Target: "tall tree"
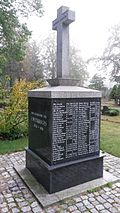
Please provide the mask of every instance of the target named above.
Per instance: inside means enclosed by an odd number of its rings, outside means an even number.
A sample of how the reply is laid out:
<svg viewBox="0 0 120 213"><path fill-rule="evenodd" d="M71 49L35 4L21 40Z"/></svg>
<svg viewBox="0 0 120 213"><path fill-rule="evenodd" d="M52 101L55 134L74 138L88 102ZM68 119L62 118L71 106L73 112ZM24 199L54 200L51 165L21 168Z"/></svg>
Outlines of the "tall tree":
<svg viewBox="0 0 120 213"><path fill-rule="evenodd" d="M43 6L41 2L41 0L31 0L33 1L29 0L21 0L23 1L19 0L11 0L13 4L15 9L16 9L17 13L25 17L27 17L33 14L39 16L40 18L43 14Z"/></svg>
<svg viewBox="0 0 120 213"><path fill-rule="evenodd" d="M110 93L109 97L112 99L116 99L117 95L117 85L114 85Z"/></svg>
<svg viewBox="0 0 120 213"><path fill-rule="evenodd" d="M120 83L120 25L114 25L110 30L110 36L108 38L107 44L106 48L105 48L102 56L97 58L92 58L88 60L88 62L93 61L91 62L95 62L95 64L98 70L102 70L108 72L110 75L110 80L115 82Z"/></svg>
<svg viewBox="0 0 120 213"><path fill-rule="evenodd" d="M40 47L41 50L40 55L40 59L43 65L43 67L44 77L48 79L51 78L56 78L56 45L55 38L54 34L50 34L52 35L48 35L50 36L46 38L42 41L41 40Z"/></svg>
<svg viewBox="0 0 120 213"><path fill-rule="evenodd" d="M117 85L114 85L109 96L110 96L111 99L114 99L115 103L119 105L120 105L120 84L115 84Z"/></svg>
<svg viewBox="0 0 120 213"><path fill-rule="evenodd" d="M42 9L41 0L33 0L30 4L30 0L22 0L24 1L16 0L1 0L0 5L0 70L2 71L5 65L5 63L9 62L12 60L20 61L23 59L25 52L25 44L31 34L31 33L28 29L26 24L21 24L19 20L18 15L19 12L23 15L25 16L32 13L36 11L36 12L40 14L42 13Z"/></svg>
<svg viewBox="0 0 120 213"><path fill-rule="evenodd" d="M36 42L34 41L30 43L28 43L26 51L26 55L22 63L22 76L23 76L28 80L39 80L44 78L43 73L43 65L40 59L40 48Z"/></svg>
<svg viewBox="0 0 120 213"><path fill-rule="evenodd" d="M51 35L42 42L41 43L41 48L40 59L43 65L44 73L45 78L55 78L56 76L56 44L55 37L52 35ZM86 63L83 60L78 49L73 46L71 47L70 48L70 75L72 78L76 78L80 80L80 83L82 86L87 79L88 75Z"/></svg>
<svg viewBox="0 0 120 213"><path fill-rule="evenodd" d="M95 74L90 81L90 83L89 88L94 89L101 90L101 92L103 88L104 90L104 80L105 78L100 75L96 74Z"/></svg>
<svg viewBox="0 0 120 213"><path fill-rule="evenodd" d="M80 49L79 51L76 47L72 46L70 48L70 76L75 79L79 79L80 80L80 84L81 86L85 84L84 83L88 78L87 66L85 62L82 58L81 56Z"/></svg>
<svg viewBox="0 0 120 213"><path fill-rule="evenodd" d="M113 27L111 33L110 37L108 38L108 42L107 46L104 51L102 58L101 58L103 62L103 65L104 67L109 69L111 73L111 79L117 82L120 82L120 26L118 25L117 25Z"/></svg>
<svg viewBox="0 0 120 213"><path fill-rule="evenodd" d="M120 104L120 84L118 84L117 91L117 98L119 101L119 106Z"/></svg>

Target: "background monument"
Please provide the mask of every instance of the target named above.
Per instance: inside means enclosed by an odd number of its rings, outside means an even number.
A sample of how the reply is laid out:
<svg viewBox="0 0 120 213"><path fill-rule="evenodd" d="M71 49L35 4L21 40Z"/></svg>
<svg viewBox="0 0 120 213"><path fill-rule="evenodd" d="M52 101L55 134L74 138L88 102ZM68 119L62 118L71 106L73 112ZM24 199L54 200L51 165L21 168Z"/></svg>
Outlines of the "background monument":
<svg viewBox="0 0 120 213"><path fill-rule="evenodd" d="M29 146L26 152L26 166L36 178L47 190L50 193L62 190L103 176L103 158L100 154L100 114L101 92L74 86L73 85L77 84L77 80L70 79L69 74L69 24L75 20L75 15L73 11L70 11L68 7L61 6L57 12L57 19L53 23L53 29L57 31L57 78L52 80L48 80L51 86L29 91Z"/></svg>

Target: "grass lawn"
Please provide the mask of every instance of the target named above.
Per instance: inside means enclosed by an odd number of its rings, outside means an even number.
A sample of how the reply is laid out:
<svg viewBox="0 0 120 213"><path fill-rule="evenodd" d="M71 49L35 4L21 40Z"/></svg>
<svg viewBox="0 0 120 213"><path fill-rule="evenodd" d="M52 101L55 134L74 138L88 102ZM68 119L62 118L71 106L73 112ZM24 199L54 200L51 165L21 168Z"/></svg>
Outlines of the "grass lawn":
<svg viewBox="0 0 120 213"><path fill-rule="evenodd" d="M27 148L28 143L28 139L26 138L22 138L20 139L19 139L11 141L6 141L8 140L4 141L0 140L0 154L11 153L12 152L21 151L25 149L26 146Z"/></svg>
<svg viewBox="0 0 120 213"><path fill-rule="evenodd" d="M101 127L101 149L106 152L107 152L115 156L120 157L120 116L111 117L109 116L102 116ZM27 138L23 138L21 139L20 139L12 141L1 141L0 139L0 154L10 153L12 152L21 151L25 149L25 146L26 148L28 144L28 140Z"/></svg>
<svg viewBox="0 0 120 213"><path fill-rule="evenodd" d="M118 123L112 122L105 120L101 122L101 148L102 150L111 154L115 156L120 157L120 122ZM117 118L117 122L118 122L118 118L116 117ZM114 118L115 120L115 117Z"/></svg>
<svg viewBox="0 0 120 213"><path fill-rule="evenodd" d="M119 116L101 116L102 121L101 124L101 148L102 150L111 154L115 156L120 157L120 113ZM120 106L116 106L113 101L107 101L102 99L102 105L103 105L107 106L111 108L118 109L120 112Z"/></svg>
<svg viewBox="0 0 120 213"><path fill-rule="evenodd" d="M105 116L105 115L101 117L102 120L107 121L114 122L115 123L119 123L120 126L120 115L118 116Z"/></svg>

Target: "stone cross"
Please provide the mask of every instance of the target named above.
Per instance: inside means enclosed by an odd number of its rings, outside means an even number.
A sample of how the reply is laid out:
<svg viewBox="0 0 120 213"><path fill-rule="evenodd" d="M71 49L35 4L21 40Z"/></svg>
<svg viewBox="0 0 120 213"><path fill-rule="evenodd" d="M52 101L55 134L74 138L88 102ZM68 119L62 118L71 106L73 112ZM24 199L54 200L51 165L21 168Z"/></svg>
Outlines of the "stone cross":
<svg viewBox="0 0 120 213"><path fill-rule="evenodd" d="M53 30L57 30L57 78L61 78L66 79L64 78L69 78L69 24L75 21L75 12L68 9L70 8L63 6L61 6L57 11L57 19L54 20L52 24L53 24L52 27Z"/></svg>

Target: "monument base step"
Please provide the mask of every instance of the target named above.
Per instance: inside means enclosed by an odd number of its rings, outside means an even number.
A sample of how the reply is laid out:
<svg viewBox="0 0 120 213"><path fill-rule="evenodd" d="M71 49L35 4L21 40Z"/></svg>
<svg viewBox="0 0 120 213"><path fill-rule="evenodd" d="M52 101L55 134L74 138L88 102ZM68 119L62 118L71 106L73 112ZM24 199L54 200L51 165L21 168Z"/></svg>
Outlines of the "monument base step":
<svg viewBox="0 0 120 213"><path fill-rule="evenodd" d="M26 169L24 164L21 165L16 165L14 168L17 173L24 182L29 189L33 194L37 200L44 208L56 203L63 200L79 194L82 193L89 191L95 190L96 188L106 186L106 184L111 183L115 183L119 181L120 181L119 178L116 177L110 173L106 171L103 171L103 177L78 185L55 193L49 194L45 189L36 179L27 168Z"/></svg>
<svg viewBox="0 0 120 213"><path fill-rule="evenodd" d="M85 159L79 160L74 161L62 164L50 166L37 155L29 149L27 149L26 152L26 166L29 171L30 171L40 184L42 184L45 188L50 194L56 192L75 186L84 183L98 178L103 177L103 155L93 157Z"/></svg>
<svg viewBox="0 0 120 213"><path fill-rule="evenodd" d="M52 86L77 86L75 85L80 86L81 85L81 81L77 79L70 79L66 78L66 79L61 78L58 78L54 79L47 79L48 83Z"/></svg>

